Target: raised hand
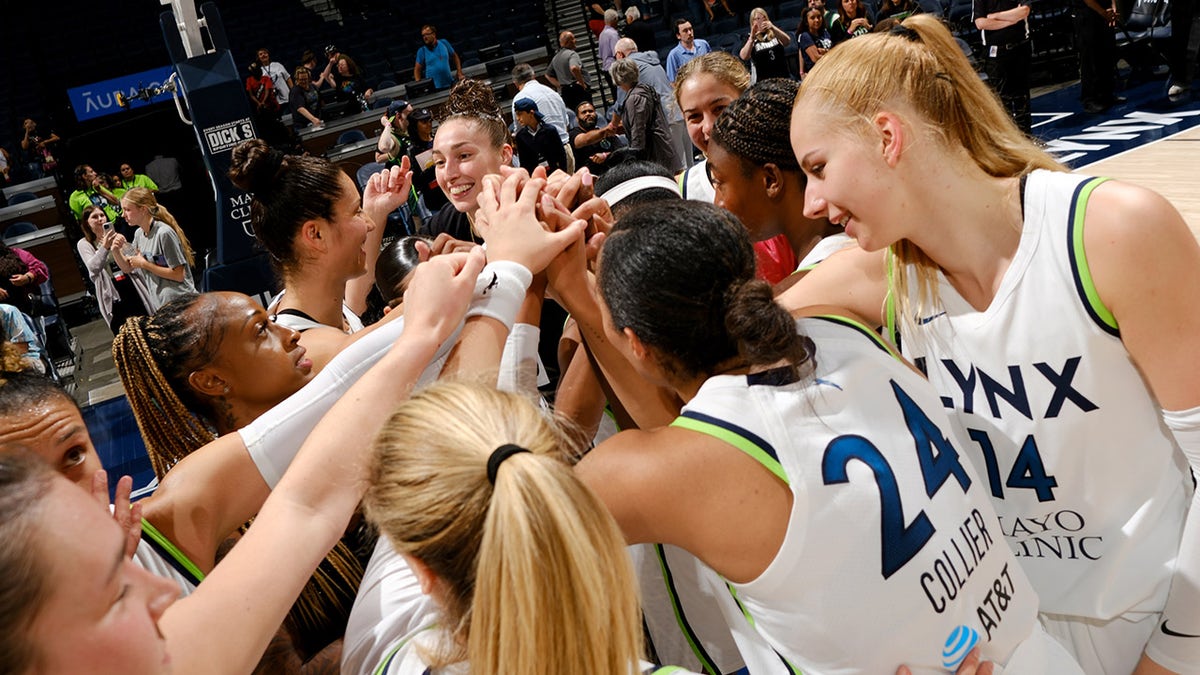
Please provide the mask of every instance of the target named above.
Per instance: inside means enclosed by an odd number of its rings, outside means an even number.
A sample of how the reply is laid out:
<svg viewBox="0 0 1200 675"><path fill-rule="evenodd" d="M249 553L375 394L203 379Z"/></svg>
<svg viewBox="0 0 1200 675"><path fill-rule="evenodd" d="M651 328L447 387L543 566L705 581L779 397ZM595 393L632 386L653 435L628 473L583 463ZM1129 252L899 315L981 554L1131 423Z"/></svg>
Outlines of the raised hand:
<svg viewBox="0 0 1200 675"><path fill-rule="evenodd" d="M380 215L384 215L398 208L409 199L412 180L412 176L410 160L407 155L402 158L400 165L380 172L371 176L366 185L363 192L363 208L373 219Z"/></svg>
<svg viewBox="0 0 1200 675"><path fill-rule="evenodd" d="M112 505L112 515L114 520L125 534L125 557L132 557L140 540L142 529L142 508L140 503L131 503L132 477L124 476L119 479ZM99 469L92 478L91 495L102 507L109 508L109 497L107 472Z"/></svg>
<svg viewBox="0 0 1200 675"><path fill-rule="evenodd" d="M488 257L492 260L508 260L519 263L535 273L542 271L559 252L582 237L584 226L583 221L577 221L558 231L548 231L539 221L536 213L539 200L546 183L543 178L531 178L522 185L519 176L515 174L503 179L495 175L485 176L483 189L478 198L482 218L477 218L476 225L488 246Z"/></svg>

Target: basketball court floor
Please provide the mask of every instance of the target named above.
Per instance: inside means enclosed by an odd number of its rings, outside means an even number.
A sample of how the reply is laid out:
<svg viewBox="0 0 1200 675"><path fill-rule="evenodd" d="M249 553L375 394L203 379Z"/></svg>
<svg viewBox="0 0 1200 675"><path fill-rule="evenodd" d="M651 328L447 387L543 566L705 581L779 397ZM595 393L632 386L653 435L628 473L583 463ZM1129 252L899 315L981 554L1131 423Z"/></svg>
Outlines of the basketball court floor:
<svg viewBox="0 0 1200 675"><path fill-rule="evenodd" d="M1077 171L1091 175L1106 176L1144 186L1162 194L1181 212L1192 231L1200 239L1200 102L1190 96L1175 102L1167 100L1163 82L1158 80L1120 91L1128 100L1101 114L1093 115L1080 112L1077 85L1033 99L1034 132L1058 159Z"/></svg>

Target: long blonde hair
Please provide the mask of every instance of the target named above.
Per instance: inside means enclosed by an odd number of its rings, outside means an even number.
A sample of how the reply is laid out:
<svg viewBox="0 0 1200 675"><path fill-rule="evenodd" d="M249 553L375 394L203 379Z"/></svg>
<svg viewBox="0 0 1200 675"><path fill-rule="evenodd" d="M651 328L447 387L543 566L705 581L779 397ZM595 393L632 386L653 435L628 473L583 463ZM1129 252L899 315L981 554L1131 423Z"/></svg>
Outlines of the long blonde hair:
<svg viewBox="0 0 1200 675"><path fill-rule="evenodd" d="M985 174L996 177L1023 177L1036 169L1067 170L1019 129L992 90L979 78L947 29L937 18L921 14L909 17L891 31L866 35L847 41L829 52L806 76L799 93L793 124L798 124L801 107L809 120L838 121L840 132L855 135L868 131L872 117L883 109L901 102L918 113L912 121L951 150L961 147ZM889 281L889 296L894 298L901 321L911 321L914 315L937 301L936 278L938 267L921 249L905 239L891 245L896 268Z"/></svg>
<svg viewBox="0 0 1200 675"><path fill-rule="evenodd" d="M480 385L442 382L416 395L393 414L376 439L370 486L364 501L366 516L386 534L399 552L420 559L445 583L443 618L451 638L429 657L436 668L469 657L472 675L589 673L628 674L642 654L642 628L634 576L620 530L602 503L573 475L563 451L575 446L570 434L522 397ZM488 480L488 459L503 444L515 444L531 452L513 455L497 470L494 487Z"/></svg>
<svg viewBox="0 0 1200 675"><path fill-rule="evenodd" d="M194 252L186 235L173 215L162 205L157 202L152 191L143 187L135 187L130 189L122 195L122 199L127 199L132 202L147 209L153 219L159 220L170 226L179 239L188 267L195 267Z"/></svg>

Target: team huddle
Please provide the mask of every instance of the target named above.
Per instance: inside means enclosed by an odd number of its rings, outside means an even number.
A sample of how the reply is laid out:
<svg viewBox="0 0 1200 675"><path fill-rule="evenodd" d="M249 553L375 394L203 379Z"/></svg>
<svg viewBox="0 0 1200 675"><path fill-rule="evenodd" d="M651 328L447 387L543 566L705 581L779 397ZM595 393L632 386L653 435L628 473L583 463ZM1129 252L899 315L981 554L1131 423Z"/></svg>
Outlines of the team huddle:
<svg viewBox="0 0 1200 675"><path fill-rule="evenodd" d="M754 85L714 53L683 67L674 88L692 139L708 159L678 178L647 161L610 166L603 177L513 168L513 145L487 85L458 82L432 144L438 182L449 202L434 220L466 235L403 239L381 250L382 223L412 192L408 161L372 177L363 191L327 160L285 155L256 140L235 149L230 178L253 194L254 231L279 267L286 293L268 311L240 293L188 295L123 325L113 352L161 482L154 495L130 508L124 481L111 508L99 461L71 397L6 360L0 388L0 670L7 672L301 672L323 661L345 673L936 673L1200 673L1200 556L1192 473L1200 464L1200 348L1200 247L1173 206L1145 188L1068 173L1018 129L937 19L919 15L829 51L800 84L768 79ZM557 391L539 394L538 324L546 297L566 308ZM390 308L378 323L357 324L373 281ZM763 278L772 239L794 270L781 280ZM338 639L308 643L328 612ZM228 553L226 541L253 518Z"/></svg>

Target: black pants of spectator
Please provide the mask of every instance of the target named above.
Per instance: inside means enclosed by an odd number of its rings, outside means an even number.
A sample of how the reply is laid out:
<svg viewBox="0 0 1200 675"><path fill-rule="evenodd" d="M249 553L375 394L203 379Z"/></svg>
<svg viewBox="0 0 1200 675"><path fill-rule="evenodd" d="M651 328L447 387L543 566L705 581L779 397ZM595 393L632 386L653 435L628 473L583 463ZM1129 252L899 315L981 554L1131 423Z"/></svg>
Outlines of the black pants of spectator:
<svg viewBox="0 0 1200 675"><path fill-rule="evenodd" d="M128 276L122 275L119 280L114 280L114 284L118 294L113 305L111 317L110 328L115 336L128 318L147 315L148 313L134 284Z"/></svg>
<svg viewBox="0 0 1200 675"><path fill-rule="evenodd" d="M1022 130L1029 134L1031 126L1029 71L1031 67L1032 50L1031 43L1027 40L1013 45L995 45L996 53L992 55L992 46L983 47L987 56L985 71L988 77L988 83L996 92L1010 115Z"/></svg>
<svg viewBox="0 0 1200 675"><path fill-rule="evenodd" d="M1171 0L1171 11L1172 33L1168 47L1168 55L1171 83L1188 87L1193 76L1193 65L1197 62L1196 41L1192 39L1196 0Z"/></svg>
<svg viewBox="0 0 1200 675"><path fill-rule="evenodd" d="M1092 104L1107 107L1115 101L1116 47L1114 30L1100 14L1082 5L1081 0L1077 0L1078 4L1072 9L1079 50L1081 87L1081 100L1085 105Z"/></svg>
<svg viewBox="0 0 1200 675"><path fill-rule="evenodd" d="M591 101L591 92L577 83L568 83L562 84L560 92L562 98L568 109L574 112L579 103L585 101Z"/></svg>

